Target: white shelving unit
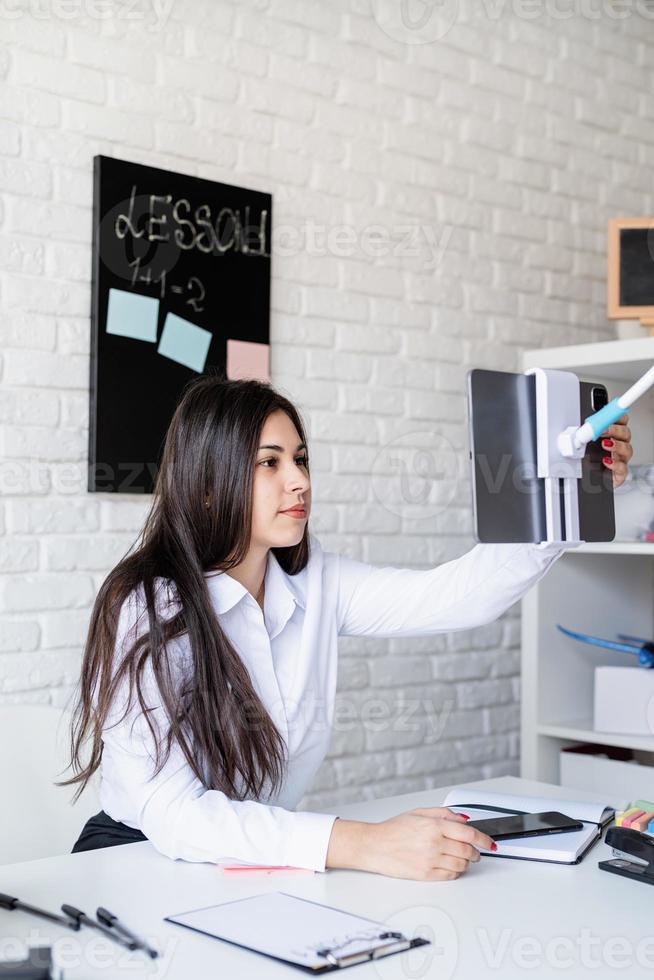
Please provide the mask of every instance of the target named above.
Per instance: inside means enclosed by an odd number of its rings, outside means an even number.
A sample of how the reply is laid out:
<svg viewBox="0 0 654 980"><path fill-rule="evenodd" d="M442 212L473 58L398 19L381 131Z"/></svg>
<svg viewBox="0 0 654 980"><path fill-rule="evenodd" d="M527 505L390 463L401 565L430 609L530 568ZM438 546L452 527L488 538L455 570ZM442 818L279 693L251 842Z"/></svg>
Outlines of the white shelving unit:
<svg viewBox="0 0 654 980"><path fill-rule="evenodd" d="M634 750L640 760L652 761L641 753L654 753L654 732L651 737L595 732L592 725L594 668L603 665L636 665L635 658L590 647L567 638L556 629L556 624L600 636L613 637L620 632L654 638L654 545L636 540L636 528L646 520L649 508L654 518L654 498L649 490L629 485L616 494L616 540L609 543L587 543L565 554L522 602L521 776L528 778L559 783L559 754L562 748L580 743L599 744ZM654 363L654 337L530 351L523 356L523 368L539 367L574 371L582 380L605 383L610 397L615 397ZM654 464L654 398L650 393L631 409L630 418L634 450L633 464ZM654 767L645 771L650 787L654 789ZM647 790L640 784L640 796Z"/></svg>

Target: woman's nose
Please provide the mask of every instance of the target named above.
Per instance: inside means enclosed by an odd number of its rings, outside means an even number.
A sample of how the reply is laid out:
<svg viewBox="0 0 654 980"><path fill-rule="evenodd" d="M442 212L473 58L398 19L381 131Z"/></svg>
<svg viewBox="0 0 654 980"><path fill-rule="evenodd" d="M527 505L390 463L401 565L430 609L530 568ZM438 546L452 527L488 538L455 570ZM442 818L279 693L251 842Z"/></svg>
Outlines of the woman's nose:
<svg viewBox="0 0 654 980"><path fill-rule="evenodd" d="M310 481L308 475L304 470L303 467L297 466L293 466L289 475L288 482L289 489L294 490L307 490L310 485Z"/></svg>

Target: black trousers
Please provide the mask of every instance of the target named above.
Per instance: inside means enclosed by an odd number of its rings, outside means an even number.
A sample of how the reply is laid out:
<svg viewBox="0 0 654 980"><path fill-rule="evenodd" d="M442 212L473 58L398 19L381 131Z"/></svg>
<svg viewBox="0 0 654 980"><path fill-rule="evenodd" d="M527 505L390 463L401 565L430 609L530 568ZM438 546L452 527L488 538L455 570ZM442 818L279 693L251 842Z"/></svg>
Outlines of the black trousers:
<svg viewBox="0 0 654 980"><path fill-rule="evenodd" d="M99 848L116 846L129 843L146 841L148 838L139 830L129 827L125 824L114 820L103 811L101 811L86 822L77 841L72 849L72 853L91 850Z"/></svg>

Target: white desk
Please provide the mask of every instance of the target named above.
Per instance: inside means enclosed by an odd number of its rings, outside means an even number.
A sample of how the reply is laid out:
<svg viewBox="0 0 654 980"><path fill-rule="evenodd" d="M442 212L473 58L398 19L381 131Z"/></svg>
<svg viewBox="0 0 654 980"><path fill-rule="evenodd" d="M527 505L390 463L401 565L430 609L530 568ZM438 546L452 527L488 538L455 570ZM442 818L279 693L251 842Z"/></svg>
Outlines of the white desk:
<svg viewBox="0 0 654 980"><path fill-rule="evenodd" d="M357 967L347 975L365 980L419 980L477 980L485 975L500 978L588 977L597 980L615 976L651 977L654 966L654 893L648 886L598 870L597 861L610 856L610 848L600 841L578 866L562 866L484 857L457 881L431 883L410 881L350 871L330 871L324 874L239 880L220 876L213 866L174 862L158 854L148 842L0 867L0 890L56 912L64 900L92 914L99 904L107 907L164 953L156 961L124 950L86 928L78 934L21 913L0 911L0 950L8 952L8 939L52 942L67 959L66 980L160 977L169 980L270 980L303 976L305 972L161 921L164 916L270 890L279 890L345 909L433 939L430 946ZM415 807L440 805L447 788L333 809L344 817L379 820ZM543 783L506 777L466 785L563 798L571 792Z"/></svg>

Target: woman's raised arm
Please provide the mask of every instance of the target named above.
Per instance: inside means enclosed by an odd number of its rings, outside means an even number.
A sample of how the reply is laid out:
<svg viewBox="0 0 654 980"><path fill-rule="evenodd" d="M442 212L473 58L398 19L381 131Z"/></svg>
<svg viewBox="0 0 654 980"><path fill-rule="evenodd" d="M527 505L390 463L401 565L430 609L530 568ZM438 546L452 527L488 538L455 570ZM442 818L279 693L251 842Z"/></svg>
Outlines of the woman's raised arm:
<svg viewBox="0 0 654 980"><path fill-rule="evenodd" d="M419 570L375 566L338 555L339 566L337 615L339 635L418 636L445 631L470 629L494 621L528 591L545 573L565 549L556 544L541 548L532 544L478 544L463 556L431 569Z"/></svg>

